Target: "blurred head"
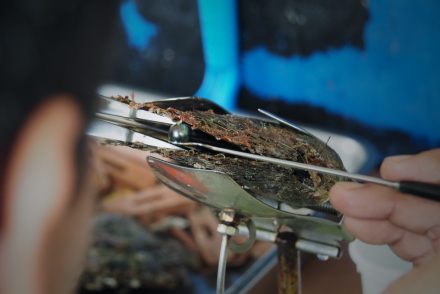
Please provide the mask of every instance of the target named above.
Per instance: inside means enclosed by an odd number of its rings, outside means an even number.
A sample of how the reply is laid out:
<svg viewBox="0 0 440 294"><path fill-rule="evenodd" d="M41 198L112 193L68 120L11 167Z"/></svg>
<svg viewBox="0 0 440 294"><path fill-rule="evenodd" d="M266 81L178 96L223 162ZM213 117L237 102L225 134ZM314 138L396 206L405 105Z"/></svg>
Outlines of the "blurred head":
<svg viewBox="0 0 440 294"><path fill-rule="evenodd" d="M0 94L2 98L0 115L0 293L64 293L71 291L80 268L82 253L85 247L89 220L93 210L94 190L88 169L83 134L94 107L93 99L95 91L105 70L114 25L117 19L118 1L100 0L68 1L46 0L8 0L0 3Z"/></svg>

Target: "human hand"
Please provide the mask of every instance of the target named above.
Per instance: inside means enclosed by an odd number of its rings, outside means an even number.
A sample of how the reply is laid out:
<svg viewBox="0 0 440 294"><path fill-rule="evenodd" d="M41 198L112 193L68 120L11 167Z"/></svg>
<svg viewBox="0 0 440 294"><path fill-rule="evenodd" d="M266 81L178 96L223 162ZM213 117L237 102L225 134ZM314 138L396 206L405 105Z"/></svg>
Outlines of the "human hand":
<svg viewBox="0 0 440 294"><path fill-rule="evenodd" d="M110 197L102 202L102 208L107 211L118 213L131 216L141 216L144 223L150 223L158 220L170 215L185 215L194 209L196 203L186 198L162 184L159 184L155 186L137 191L129 191L121 192L115 197L110 196Z"/></svg>
<svg viewBox="0 0 440 294"><path fill-rule="evenodd" d="M95 149L95 157L101 162L104 167L105 176L109 178L113 188L118 188L143 189L153 187L157 181L152 171L149 167L146 161L149 152L131 148L124 146L97 146Z"/></svg>
<svg viewBox="0 0 440 294"><path fill-rule="evenodd" d="M183 215L189 212L196 206L194 202L182 196L169 188L158 182L152 171L147 164L146 159L148 152L131 148L124 146L102 146L94 145L94 158L101 167L100 174L100 178L107 178L108 186L113 192L105 198L102 202L101 208L107 211L133 216L137 216L141 217L144 223L151 223L169 215Z"/></svg>
<svg viewBox="0 0 440 294"><path fill-rule="evenodd" d="M345 214L344 226L357 238L367 243L374 244L387 244L400 258L413 262L416 266L422 264L440 252L440 203L415 197L407 194L403 194L391 188L370 184L363 184L342 182L335 185L330 192L330 200L335 209ZM440 184L440 148L411 156L405 155L386 158L381 167L380 174L385 179L395 181L410 180L435 183Z"/></svg>

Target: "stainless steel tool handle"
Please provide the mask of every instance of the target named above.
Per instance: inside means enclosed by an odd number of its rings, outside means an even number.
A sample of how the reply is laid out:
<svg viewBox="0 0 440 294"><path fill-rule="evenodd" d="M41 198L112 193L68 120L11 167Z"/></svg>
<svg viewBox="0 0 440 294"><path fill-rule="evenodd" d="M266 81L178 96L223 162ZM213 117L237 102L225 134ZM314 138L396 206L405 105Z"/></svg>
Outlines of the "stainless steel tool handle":
<svg viewBox="0 0 440 294"><path fill-rule="evenodd" d="M398 190L403 193L405 193L417 195L422 197L428 199L436 201L440 201L440 185L433 184L413 181L400 181Z"/></svg>

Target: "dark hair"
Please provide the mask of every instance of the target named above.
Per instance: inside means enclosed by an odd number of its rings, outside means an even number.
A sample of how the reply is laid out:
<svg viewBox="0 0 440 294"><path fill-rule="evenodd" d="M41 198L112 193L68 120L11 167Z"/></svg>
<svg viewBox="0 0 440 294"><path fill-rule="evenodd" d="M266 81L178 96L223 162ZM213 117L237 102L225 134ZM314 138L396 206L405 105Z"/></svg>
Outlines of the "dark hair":
<svg viewBox="0 0 440 294"><path fill-rule="evenodd" d="M89 118L93 112L95 92L107 64L111 45L111 38L117 20L118 0L7 0L0 3L0 94L2 99L0 109L0 181L4 180L4 172L15 137L29 115L45 99L52 95L62 93L71 94L83 110L85 117Z"/></svg>

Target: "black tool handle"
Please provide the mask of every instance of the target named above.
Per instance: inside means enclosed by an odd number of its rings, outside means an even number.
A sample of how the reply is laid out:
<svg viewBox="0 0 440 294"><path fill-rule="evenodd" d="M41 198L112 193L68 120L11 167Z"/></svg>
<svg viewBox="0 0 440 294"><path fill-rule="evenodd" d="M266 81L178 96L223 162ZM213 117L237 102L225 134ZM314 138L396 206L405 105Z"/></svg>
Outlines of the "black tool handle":
<svg viewBox="0 0 440 294"><path fill-rule="evenodd" d="M440 185L428 183L419 182L415 181L403 181L399 182L399 188L398 190L403 193L413 194L421 197L424 198L436 201L440 201Z"/></svg>

